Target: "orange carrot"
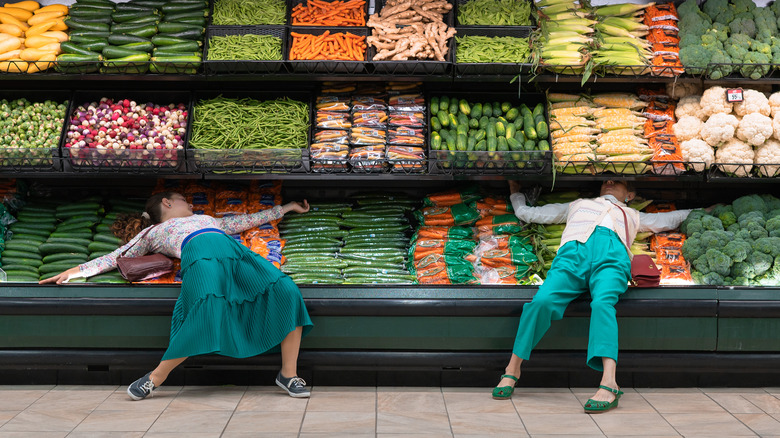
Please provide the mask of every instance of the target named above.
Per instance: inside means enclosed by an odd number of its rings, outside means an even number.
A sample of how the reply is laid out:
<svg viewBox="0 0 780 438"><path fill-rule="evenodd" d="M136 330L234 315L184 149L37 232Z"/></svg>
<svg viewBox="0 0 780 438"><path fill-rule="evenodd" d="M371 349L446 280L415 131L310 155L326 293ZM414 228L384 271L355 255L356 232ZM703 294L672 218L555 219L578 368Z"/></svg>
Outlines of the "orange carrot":
<svg viewBox="0 0 780 438"><path fill-rule="evenodd" d="M298 26L304 25L315 26L365 26L366 22L365 9L365 0L351 0L347 1L337 0L331 2L316 0L308 0L305 5L303 3L296 5L291 12L292 24Z"/></svg>

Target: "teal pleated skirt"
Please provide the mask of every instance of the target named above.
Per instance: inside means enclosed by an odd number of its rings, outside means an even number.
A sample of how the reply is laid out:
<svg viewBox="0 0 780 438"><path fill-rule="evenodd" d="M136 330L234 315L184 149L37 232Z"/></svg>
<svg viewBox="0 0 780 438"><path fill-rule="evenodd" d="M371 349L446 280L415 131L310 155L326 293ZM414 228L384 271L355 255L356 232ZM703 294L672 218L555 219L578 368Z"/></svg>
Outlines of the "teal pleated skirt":
<svg viewBox="0 0 780 438"><path fill-rule="evenodd" d="M169 346L163 357L164 360L207 354L216 354L238 358L250 357L264 353L279 345L284 338L298 326L303 326L303 336L310 331L313 325L304 304L300 291L293 281L271 263L227 235L212 232L195 236L183 247L181 263L182 287L173 312Z"/></svg>

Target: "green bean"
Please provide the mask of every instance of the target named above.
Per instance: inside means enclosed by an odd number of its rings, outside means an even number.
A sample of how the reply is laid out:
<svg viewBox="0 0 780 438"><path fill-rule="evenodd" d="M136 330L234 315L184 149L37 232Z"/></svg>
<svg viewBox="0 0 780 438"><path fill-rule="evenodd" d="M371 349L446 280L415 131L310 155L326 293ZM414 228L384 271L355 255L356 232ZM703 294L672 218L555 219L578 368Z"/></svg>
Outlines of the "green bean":
<svg viewBox="0 0 780 438"><path fill-rule="evenodd" d="M214 6L213 21L213 25L284 25L286 18L286 2L283 0L217 0Z"/></svg>
<svg viewBox="0 0 780 438"><path fill-rule="evenodd" d="M461 37L456 37L457 48L456 49L456 61L459 63L527 63L529 58L530 52L529 40L527 38L507 37L465 36Z"/></svg>
<svg viewBox="0 0 780 438"><path fill-rule="evenodd" d="M520 26L532 24L530 16L532 2L527 0L470 0L465 3L458 6L458 23L461 25L481 25L504 26Z"/></svg>
<svg viewBox="0 0 780 438"><path fill-rule="evenodd" d="M262 101L248 98L234 99L219 96L213 99L202 100L195 106L193 127L190 145L198 149L221 149L306 148L308 144L309 114L309 104L287 98Z"/></svg>
<svg viewBox="0 0 780 438"><path fill-rule="evenodd" d="M248 60L259 61L282 60L282 39L271 35L261 35L247 34L243 35L213 36L209 40L209 48L207 56L207 60Z"/></svg>

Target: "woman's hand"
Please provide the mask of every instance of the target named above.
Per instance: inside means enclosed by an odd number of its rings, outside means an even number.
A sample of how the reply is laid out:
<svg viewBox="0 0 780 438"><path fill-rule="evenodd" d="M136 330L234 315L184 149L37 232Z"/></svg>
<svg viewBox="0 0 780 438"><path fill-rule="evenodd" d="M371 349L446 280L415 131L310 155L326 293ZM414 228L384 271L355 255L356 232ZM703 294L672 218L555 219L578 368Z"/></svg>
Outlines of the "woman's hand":
<svg viewBox="0 0 780 438"><path fill-rule="evenodd" d="M72 275L80 273L80 270L78 266L67 270L59 274L44 280L39 281L39 284L54 283L61 284Z"/></svg>
<svg viewBox="0 0 780 438"><path fill-rule="evenodd" d="M300 213L305 213L309 211L310 207L306 199L301 202L291 202L283 206L283 213L293 212Z"/></svg>
<svg viewBox="0 0 780 438"><path fill-rule="evenodd" d="M508 181L510 194L512 194L520 192L521 186L519 182L514 180L510 180Z"/></svg>

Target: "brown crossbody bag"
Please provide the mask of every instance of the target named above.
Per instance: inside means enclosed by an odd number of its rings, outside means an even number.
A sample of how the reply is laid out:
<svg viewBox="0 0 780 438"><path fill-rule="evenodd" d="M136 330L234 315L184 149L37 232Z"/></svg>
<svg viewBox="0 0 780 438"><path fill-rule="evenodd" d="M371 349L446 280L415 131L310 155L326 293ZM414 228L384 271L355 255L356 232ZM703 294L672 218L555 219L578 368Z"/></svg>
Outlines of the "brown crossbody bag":
<svg viewBox="0 0 780 438"><path fill-rule="evenodd" d="M131 282L137 282L169 273L173 270L173 261L167 256L158 253L135 257L124 257L125 253L135 245L129 247L117 257L117 268L122 277ZM156 225L146 230L139 240L136 243L144 238Z"/></svg>

